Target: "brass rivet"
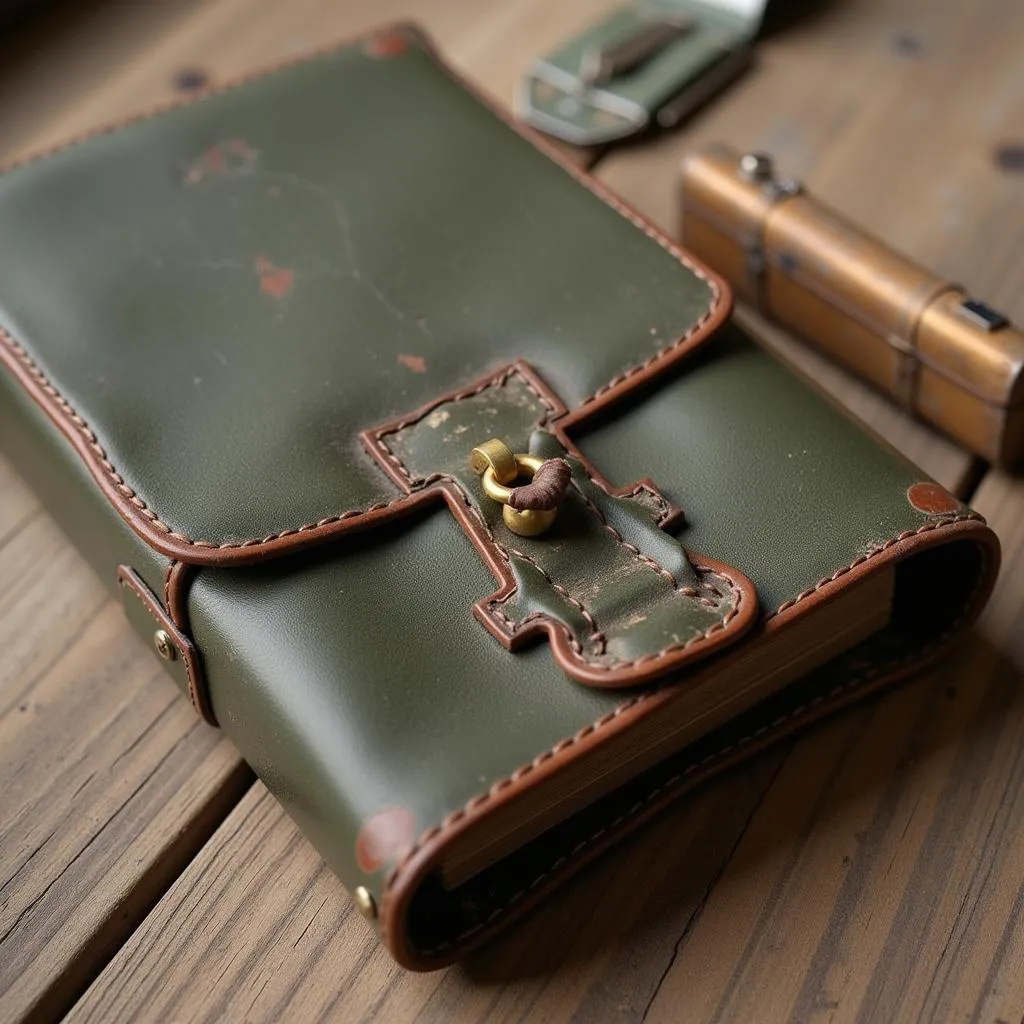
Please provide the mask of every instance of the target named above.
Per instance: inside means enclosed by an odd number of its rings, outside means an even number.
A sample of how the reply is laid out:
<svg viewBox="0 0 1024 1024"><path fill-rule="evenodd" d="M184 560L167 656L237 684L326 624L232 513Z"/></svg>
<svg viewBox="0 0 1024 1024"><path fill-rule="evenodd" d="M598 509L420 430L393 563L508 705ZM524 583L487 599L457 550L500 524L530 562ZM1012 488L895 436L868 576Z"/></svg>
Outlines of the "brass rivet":
<svg viewBox="0 0 1024 1024"><path fill-rule="evenodd" d="M177 650L173 643L169 634L164 629L159 629L154 634L153 641L156 651L162 659L169 661L175 660L177 656Z"/></svg>
<svg viewBox="0 0 1024 1024"><path fill-rule="evenodd" d="M377 915L377 910L375 900L368 890L364 886L359 886L354 891L353 895L356 906L361 915L368 920L374 920Z"/></svg>

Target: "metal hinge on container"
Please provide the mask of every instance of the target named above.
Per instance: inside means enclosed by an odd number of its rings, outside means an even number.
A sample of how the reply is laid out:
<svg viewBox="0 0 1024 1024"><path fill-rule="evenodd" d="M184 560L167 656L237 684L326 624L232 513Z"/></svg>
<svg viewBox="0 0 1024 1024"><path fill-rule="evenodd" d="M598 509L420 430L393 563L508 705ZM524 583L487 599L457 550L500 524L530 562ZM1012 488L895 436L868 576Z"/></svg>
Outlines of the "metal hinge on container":
<svg viewBox="0 0 1024 1024"><path fill-rule="evenodd" d="M749 153L740 158L739 173L741 178L759 189L770 204L801 194L802 183L790 178L781 178L776 173L773 160L764 153ZM755 230L743 238L747 279L746 285L750 295L757 297L759 305L763 305L761 293L767 262L763 239L764 223L763 218Z"/></svg>
<svg viewBox="0 0 1024 1024"><path fill-rule="evenodd" d="M538 129L574 144L588 146L618 141L656 127L672 128L737 77L750 61L752 44L760 26L766 0L637 0L614 10L553 53L535 61L521 81L516 98L517 115Z"/></svg>

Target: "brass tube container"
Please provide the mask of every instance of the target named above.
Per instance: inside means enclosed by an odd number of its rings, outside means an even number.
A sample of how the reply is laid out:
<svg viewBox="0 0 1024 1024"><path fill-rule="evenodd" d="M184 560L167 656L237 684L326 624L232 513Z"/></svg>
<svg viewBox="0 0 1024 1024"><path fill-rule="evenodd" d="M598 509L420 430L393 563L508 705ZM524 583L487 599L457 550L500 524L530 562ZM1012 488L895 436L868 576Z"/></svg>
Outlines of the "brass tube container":
<svg viewBox="0 0 1024 1024"><path fill-rule="evenodd" d="M778 177L769 158L758 154L740 155L720 145L685 160L682 167L683 245L729 280L738 293L772 319L792 329L912 412L989 461L1005 466L1020 464L1024 455L1024 335L997 312L970 297L962 287L945 280L883 244L810 195L797 182Z"/></svg>

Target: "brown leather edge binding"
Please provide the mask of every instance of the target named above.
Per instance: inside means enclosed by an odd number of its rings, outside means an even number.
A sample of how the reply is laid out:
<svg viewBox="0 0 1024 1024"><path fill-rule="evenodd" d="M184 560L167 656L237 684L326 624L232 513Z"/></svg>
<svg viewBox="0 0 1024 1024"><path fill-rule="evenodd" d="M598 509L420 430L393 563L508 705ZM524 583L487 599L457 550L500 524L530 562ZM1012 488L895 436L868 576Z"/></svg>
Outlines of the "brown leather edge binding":
<svg viewBox="0 0 1024 1024"><path fill-rule="evenodd" d="M193 706L203 719L213 725L217 724L210 706L198 652L189 639L169 616L141 577L130 566L118 565L117 582L121 588L127 587L131 591L153 618L159 628L166 632L183 663L188 682L189 698Z"/></svg>
<svg viewBox="0 0 1024 1024"><path fill-rule="evenodd" d="M440 406L477 394L488 386L499 386L509 375L520 375L550 412L538 424L552 433L567 452L581 464L592 481L613 497L631 496L644 486L658 493L647 479L618 489L603 477L565 434L564 423L584 423L586 416L566 417L564 405L527 362L517 361L461 389L436 398L413 413L361 432L360 439L388 476L405 492L426 501L431 494L445 501L499 583L499 589L473 606L474 615L509 650L519 649L523 644L546 634L555 661L566 674L581 683L600 688L636 686L705 657L738 638L754 625L758 608L756 589L751 581L736 569L704 556L687 553L699 571L724 576L732 588L733 606L723 617L703 634L616 668L595 664L575 651L570 630L561 622L543 614L514 629L498 617L494 607L516 593L517 585L506 549L492 534L455 478L443 473L421 480L414 479L383 439L418 422ZM673 509L660 523L679 521L678 510ZM638 556L663 573L668 572L637 551Z"/></svg>
<svg viewBox="0 0 1024 1024"><path fill-rule="evenodd" d="M155 550L172 559L196 565L220 565L249 563L289 553L327 540L347 531L372 526L384 511L400 515L406 507L404 498L367 509L352 509L259 538L220 543L194 539L169 527L123 478L108 458L95 433L41 371L26 349L0 327L0 359L74 446L109 501L132 529ZM0 168L0 174L128 125L235 88L251 80L359 43L409 41L421 47L443 70L500 119L598 197L650 237L707 283L713 295L707 312L681 337L643 362L622 372L587 398L567 420L566 425L605 406L663 373L718 330L732 310L731 292L723 279L669 240L654 225L583 170L572 164L558 149L530 129L517 124L506 111L445 64L423 31L414 25L399 23L310 51L241 76L196 95L163 103L148 111L99 128L37 154L29 155ZM398 50L384 46L379 48L382 56Z"/></svg>
<svg viewBox="0 0 1024 1024"><path fill-rule="evenodd" d="M976 618L991 593L999 567L1000 549L997 537L976 513L968 512L953 517L933 520L914 530L901 533L772 612L756 628L769 634L835 596L841 587L886 564L898 562L919 551L957 539L977 542L983 559L975 588L966 601L962 613L944 634L923 650L913 651L891 663L872 667L862 676L845 681L790 714L704 760L670 784L663 784L624 818L608 824L573 854L526 886L520 896L486 922L434 954L410 948L407 938L407 915L418 886L439 863L446 843L476 821L560 771L565 764L605 739L608 734L630 729L641 719L658 712L686 689L684 684L648 691L632 698L490 787L423 833L388 874L380 903L381 939L398 963L412 970L431 970L447 965L526 912L562 880L702 778L706 778L791 731L864 693L900 678L932 661L957 631ZM717 671L729 662L729 655L707 671Z"/></svg>
<svg viewBox="0 0 1024 1024"><path fill-rule="evenodd" d="M189 633L189 623L187 611L187 597L188 587L194 568L188 563L172 561L168 567L165 586L165 607L167 612L178 627L185 633Z"/></svg>

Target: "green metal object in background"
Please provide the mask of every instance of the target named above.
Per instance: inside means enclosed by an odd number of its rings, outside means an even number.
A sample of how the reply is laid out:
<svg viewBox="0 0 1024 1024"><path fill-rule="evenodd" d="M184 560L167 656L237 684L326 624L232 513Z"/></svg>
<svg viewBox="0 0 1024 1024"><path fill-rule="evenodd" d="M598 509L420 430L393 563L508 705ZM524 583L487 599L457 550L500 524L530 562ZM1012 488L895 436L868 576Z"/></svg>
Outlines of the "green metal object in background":
<svg viewBox="0 0 1024 1024"><path fill-rule="evenodd" d="M760 27L767 0L637 0L613 10L554 53L536 60L521 81L516 96L517 115L534 127L570 143L587 146L614 142L656 128L670 129L737 77L750 62L752 44Z"/></svg>

